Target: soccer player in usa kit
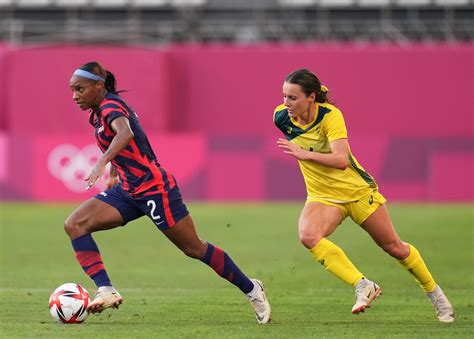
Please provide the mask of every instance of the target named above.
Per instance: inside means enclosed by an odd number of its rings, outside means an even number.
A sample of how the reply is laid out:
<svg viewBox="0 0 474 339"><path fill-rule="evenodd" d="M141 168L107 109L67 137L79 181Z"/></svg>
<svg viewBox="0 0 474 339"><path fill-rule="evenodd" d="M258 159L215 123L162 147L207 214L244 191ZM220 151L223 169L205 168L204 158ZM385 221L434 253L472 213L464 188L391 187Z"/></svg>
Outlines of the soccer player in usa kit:
<svg viewBox="0 0 474 339"><path fill-rule="evenodd" d="M289 74L283 85L284 103L276 107L274 114L274 123L286 137L277 141L278 146L286 153L297 159L307 187L307 199L299 220L299 237L302 244L309 250L313 257L329 271L348 284L355 286L356 302L351 310L354 315L363 312L381 292L380 286L367 279L353 264L339 246L327 239L344 219L349 216L366 231L381 248L395 259L414 276L433 304L439 321L444 322L454 322L453 309L449 301L430 273L417 249L412 245L401 241L392 224L385 204L386 200L379 192L377 184L372 176L358 163L349 146L347 132L341 111L329 102L327 89L313 73L306 69L299 69Z"/></svg>
<svg viewBox="0 0 474 339"><path fill-rule="evenodd" d="M218 247L203 241L198 237L191 217L183 201L176 181L172 174L160 166L136 114L117 93L114 75L97 62L89 62L75 71L70 80L73 99L82 110L90 110L89 121L94 128L97 143L103 154L87 178L87 190L95 185L102 176L107 163L111 163L110 178L106 190L80 205L65 221L65 231L69 236L78 261L84 270L94 281L98 288L94 298L87 309L94 313L99 313L107 308L113 307L118 308L124 299L112 285L97 246L90 233L97 231L110 229L120 226L145 215L180 249L188 256L200 260L209 266L218 274L233 284L245 294L253 307L258 323L268 323L271 318L271 308L266 298L262 282L256 279L249 279L223 250Z"/></svg>

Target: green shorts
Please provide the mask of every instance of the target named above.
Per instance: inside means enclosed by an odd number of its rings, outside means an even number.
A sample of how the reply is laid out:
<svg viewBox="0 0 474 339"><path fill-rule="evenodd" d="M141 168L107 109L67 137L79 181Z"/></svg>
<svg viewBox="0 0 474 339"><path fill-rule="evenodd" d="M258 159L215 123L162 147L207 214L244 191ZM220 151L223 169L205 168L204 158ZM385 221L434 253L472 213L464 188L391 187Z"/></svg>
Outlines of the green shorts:
<svg viewBox="0 0 474 339"><path fill-rule="evenodd" d="M317 202L332 206L338 207L342 211L343 215L343 220L349 216L355 222L360 225L371 215L376 211L378 207L384 204L386 200L382 194L377 191L377 192L369 194L358 200L353 202L343 203L339 203L330 201L320 198L308 197L306 203Z"/></svg>

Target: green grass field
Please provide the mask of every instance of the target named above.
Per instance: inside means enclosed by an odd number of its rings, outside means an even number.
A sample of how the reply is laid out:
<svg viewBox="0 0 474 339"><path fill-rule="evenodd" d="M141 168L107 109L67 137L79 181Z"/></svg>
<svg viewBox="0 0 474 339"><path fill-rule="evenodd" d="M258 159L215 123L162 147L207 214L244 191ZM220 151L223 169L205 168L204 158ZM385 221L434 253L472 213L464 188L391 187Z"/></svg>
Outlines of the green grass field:
<svg viewBox="0 0 474 339"><path fill-rule="evenodd" d="M350 220L341 225L331 239L340 245L362 272L382 286L383 294L364 315L354 316L350 312L354 300L353 288L344 284L322 268L298 242L296 226L301 204L188 204L201 238L224 248L246 274L264 280L273 311L273 322L267 325L257 325L250 304L239 291L200 262L184 257L145 217L122 228L94 234L112 280L126 301L119 310L107 310L99 316L91 316L81 325L61 325L54 322L48 311L48 296L59 285L66 282L77 282L93 293L94 285L76 263L70 243L63 229L63 221L75 206L69 205L0 204L0 274L0 337L273 337L421 337L474 337L474 263L473 238L474 210L472 205L393 205L389 207L393 220L402 239L417 245L437 282L441 285L453 304L457 318L454 324L439 324L429 301L410 275L374 244L367 234Z"/></svg>

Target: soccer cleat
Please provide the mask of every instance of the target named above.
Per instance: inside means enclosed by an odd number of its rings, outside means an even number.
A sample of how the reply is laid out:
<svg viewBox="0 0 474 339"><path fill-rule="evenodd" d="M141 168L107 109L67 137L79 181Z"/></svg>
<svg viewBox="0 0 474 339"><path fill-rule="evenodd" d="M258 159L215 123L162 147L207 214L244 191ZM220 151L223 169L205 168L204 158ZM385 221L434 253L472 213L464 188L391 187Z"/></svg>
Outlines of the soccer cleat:
<svg viewBox="0 0 474 339"><path fill-rule="evenodd" d="M266 297L263 284L260 280L254 279L250 279L254 284L254 288L251 292L247 294L247 298L248 298L255 312L256 319L259 324L263 324L268 323L271 319L271 308L269 303Z"/></svg>
<svg viewBox="0 0 474 339"><path fill-rule="evenodd" d="M356 302L352 309L352 314L359 314L360 312L364 312L365 309L370 307L371 302L375 300L382 292L380 287L375 283L365 278L363 278L357 283L355 293L356 298Z"/></svg>
<svg viewBox="0 0 474 339"><path fill-rule="evenodd" d="M112 288L111 290L105 290L100 291L100 290L96 291L94 298L87 308L88 311L92 313L100 313L104 310L111 307L118 308L123 301L123 299L119 293L119 292Z"/></svg>
<svg viewBox="0 0 474 339"><path fill-rule="evenodd" d="M428 298L430 299L436 312L437 317L440 322L450 323L454 321L454 312L451 304L446 296L438 285L436 285L435 291L427 293Z"/></svg>

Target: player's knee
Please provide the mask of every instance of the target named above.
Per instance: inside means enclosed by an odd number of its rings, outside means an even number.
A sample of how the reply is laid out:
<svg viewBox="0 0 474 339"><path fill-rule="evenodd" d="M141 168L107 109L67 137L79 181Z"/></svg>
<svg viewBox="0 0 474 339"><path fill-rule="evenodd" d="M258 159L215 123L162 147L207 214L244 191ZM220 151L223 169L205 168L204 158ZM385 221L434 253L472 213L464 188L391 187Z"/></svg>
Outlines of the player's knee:
<svg viewBox="0 0 474 339"><path fill-rule="evenodd" d="M307 248L310 249L314 247L321 239L323 237L314 232L305 230L300 230L299 235L299 239L302 245Z"/></svg>
<svg viewBox="0 0 474 339"><path fill-rule="evenodd" d="M72 221L72 216L70 216L65 220L64 225L64 229L66 233L70 236L74 233L75 227L73 220Z"/></svg>
<svg viewBox="0 0 474 339"><path fill-rule="evenodd" d="M185 255L191 258L197 259L201 259L204 257L205 253L198 247L186 246L181 248L180 248Z"/></svg>
<svg viewBox="0 0 474 339"><path fill-rule="evenodd" d="M71 239L74 239L84 234L89 233L89 231L87 225L87 220L85 219L81 219L77 218L73 213L72 215L68 217L64 223L64 229Z"/></svg>
<svg viewBox="0 0 474 339"><path fill-rule="evenodd" d="M408 248L404 243L399 240L398 241L394 241L384 244L383 243L382 249L391 256L397 259L401 260L407 257L409 253L409 249Z"/></svg>

